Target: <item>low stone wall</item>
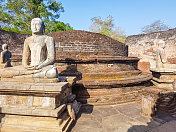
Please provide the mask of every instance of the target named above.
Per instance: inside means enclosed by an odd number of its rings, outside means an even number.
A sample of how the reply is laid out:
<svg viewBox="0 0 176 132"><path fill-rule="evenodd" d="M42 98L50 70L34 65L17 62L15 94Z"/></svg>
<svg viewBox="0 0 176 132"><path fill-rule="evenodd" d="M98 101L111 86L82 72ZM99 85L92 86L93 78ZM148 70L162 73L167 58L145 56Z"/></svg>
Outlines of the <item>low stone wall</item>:
<svg viewBox="0 0 176 132"><path fill-rule="evenodd" d="M127 37L126 42L125 44L128 45L129 49L128 47L129 56L138 57L140 60L138 64L140 70L141 69L143 71L149 71L150 67L153 68L154 68L156 64L154 59L156 55L156 53L154 49L153 51L154 40L156 39L157 33L158 35L158 39L161 39L165 41L166 43L166 47L165 49L167 57L168 62L173 63L171 64L176 64L176 29L171 29L167 31L165 31L157 32L149 34L144 34L129 36Z"/></svg>
<svg viewBox="0 0 176 132"><path fill-rule="evenodd" d="M168 114L172 114L171 115L176 113L176 93L170 90L161 89L154 86L146 88L144 88L142 90L141 95L142 95L141 99L142 99L141 103L142 107L142 114L149 117L153 116L157 113L155 112L160 112Z"/></svg>

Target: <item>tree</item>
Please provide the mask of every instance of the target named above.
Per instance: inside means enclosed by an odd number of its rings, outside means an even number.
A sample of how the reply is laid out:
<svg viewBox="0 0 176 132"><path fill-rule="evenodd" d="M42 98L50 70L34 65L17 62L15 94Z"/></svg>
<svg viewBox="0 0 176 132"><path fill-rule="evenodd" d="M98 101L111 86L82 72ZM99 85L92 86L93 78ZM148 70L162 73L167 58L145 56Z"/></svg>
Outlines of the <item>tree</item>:
<svg viewBox="0 0 176 132"><path fill-rule="evenodd" d="M59 17L61 12L64 12L64 9L61 3L56 1L57 0L1 0L0 7L0 28L4 29L4 30L17 32L24 33L30 33L30 23L31 19L37 17L42 18L46 25L49 25L51 29L53 26L58 27L58 25L62 22L57 21ZM63 23L60 25L68 27L70 26L67 24L64 25ZM54 27L54 31L57 31L56 27L55 29ZM45 30L48 31L45 33L48 33L49 30ZM60 30L60 28L57 29Z"/></svg>
<svg viewBox="0 0 176 132"><path fill-rule="evenodd" d="M94 17L91 19L92 23L91 27L90 25L90 30L94 32L103 34L107 36L112 37L112 38L124 43L125 41L126 36L122 30L118 27L115 27L114 23L113 22L114 20L112 16L108 16L107 19L103 20L102 19L101 17Z"/></svg>
<svg viewBox="0 0 176 132"><path fill-rule="evenodd" d="M142 33L148 34L149 33L161 31L165 31L169 29L170 28L161 21L162 20L158 20L149 25L143 27L142 29Z"/></svg>
<svg viewBox="0 0 176 132"><path fill-rule="evenodd" d="M67 23L66 25L64 22L56 21L58 22L52 21L51 21L47 23L47 26L45 23L46 27L45 31L48 33L50 33L58 31L64 31L75 30Z"/></svg>

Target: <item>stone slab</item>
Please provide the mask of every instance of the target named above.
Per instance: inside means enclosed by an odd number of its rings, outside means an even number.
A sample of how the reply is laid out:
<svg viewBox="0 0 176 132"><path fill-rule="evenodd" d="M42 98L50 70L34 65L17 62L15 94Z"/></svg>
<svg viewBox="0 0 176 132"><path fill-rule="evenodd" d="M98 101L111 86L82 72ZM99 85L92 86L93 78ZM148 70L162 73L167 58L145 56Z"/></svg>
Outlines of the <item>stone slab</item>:
<svg viewBox="0 0 176 132"><path fill-rule="evenodd" d="M176 121L174 120L172 121L170 121L166 123L151 130L148 131L150 132L175 132L176 130Z"/></svg>
<svg viewBox="0 0 176 132"><path fill-rule="evenodd" d="M153 77L152 80L156 81L154 82L162 83L166 83L170 84L174 82L172 81L175 80L170 78L170 80L168 79L159 79L155 77Z"/></svg>
<svg viewBox="0 0 176 132"><path fill-rule="evenodd" d="M43 117L26 116L12 115L5 115L4 119L3 120L1 127L1 132L66 132L69 128L70 124L74 121L67 115L67 112L64 112L59 118Z"/></svg>
<svg viewBox="0 0 176 132"><path fill-rule="evenodd" d="M57 95L63 91L67 88L69 87L69 83L67 82L51 83L18 83L4 82L0 81L0 94L15 94L13 95L18 94L45 94L45 95L49 94L53 95Z"/></svg>
<svg viewBox="0 0 176 132"><path fill-rule="evenodd" d="M140 114L140 110L138 110L142 107L136 104L132 103L130 104L117 105L109 106L111 105L105 106L107 105L101 106L83 106L81 111L80 112L81 116L80 117L77 121L75 125L72 129L71 132L88 132L92 131L101 132L147 132L158 127L165 125L165 123L170 121L172 120L166 120L160 117L156 116L151 118L145 117ZM161 132L175 132L175 130L167 129L172 131L161 131ZM176 123L174 123L169 126L171 127L176 127L174 126ZM155 132L160 132L159 130ZM168 117L168 115L165 116ZM174 120L174 118L171 119ZM115 109L116 111L113 110Z"/></svg>
<svg viewBox="0 0 176 132"><path fill-rule="evenodd" d="M167 69L161 70L151 69L152 75L153 75L152 82L153 84L159 88L168 89L173 89L173 82L176 78L176 75L174 69Z"/></svg>
<svg viewBox="0 0 176 132"><path fill-rule="evenodd" d="M165 83L167 82L163 83L164 82L160 83L154 80L152 80L152 83L159 88L171 90L173 89L173 85L170 81L170 83Z"/></svg>
<svg viewBox="0 0 176 132"><path fill-rule="evenodd" d="M43 108L44 109L39 108L29 107L12 107L14 106L10 107L2 107L0 113L7 114L23 115L28 116L39 116L54 117L56 118L65 110L66 106L64 103L63 105L62 105L55 109Z"/></svg>
<svg viewBox="0 0 176 132"><path fill-rule="evenodd" d="M135 104L128 104L124 105L116 107L117 110L121 113L129 117L134 118L139 118L140 116L141 111L141 107Z"/></svg>
<svg viewBox="0 0 176 132"><path fill-rule="evenodd" d="M160 68L162 69L151 68L150 71L153 72L166 73L174 73L176 70L174 69L168 69Z"/></svg>
<svg viewBox="0 0 176 132"><path fill-rule="evenodd" d="M26 83L58 83L59 79L58 81L58 78L49 79L35 78L31 78L33 77L29 78L30 77L27 78L26 78L22 76L18 77L8 78L1 78L1 81L6 82L11 82Z"/></svg>

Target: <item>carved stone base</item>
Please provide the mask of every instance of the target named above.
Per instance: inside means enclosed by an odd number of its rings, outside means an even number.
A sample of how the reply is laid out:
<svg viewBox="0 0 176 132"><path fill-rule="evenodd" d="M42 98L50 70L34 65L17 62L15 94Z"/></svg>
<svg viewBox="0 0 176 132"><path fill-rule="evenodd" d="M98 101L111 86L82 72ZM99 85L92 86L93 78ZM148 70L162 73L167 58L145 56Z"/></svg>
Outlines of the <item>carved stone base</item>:
<svg viewBox="0 0 176 132"><path fill-rule="evenodd" d="M76 96L72 94L72 91L69 82L49 83L22 83L12 82L14 83L0 81L0 113L6 115L2 119L0 131L3 132L58 132L62 132L67 131L73 121L71 117L68 112L67 105L70 104L73 106L74 113L74 117L78 112L80 108L81 104L75 100Z"/></svg>
<svg viewBox="0 0 176 132"><path fill-rule="evenodd" d="M63 114L57 118L45 117L28 116L16 115L8 115L6 114L3 120L1 127L1 132L66 132L70 126L73 121L74 120L70 118L72 117L69 117L66 111Z"/></svg>
<svg viewBox="0 0 176 132"><path fill-rule="evenodd" d="M149 70L151 71L153 76L152 80L153 84L159 88L168 89L172 90L173 88L173 83L175 78L176 80L176 71L175 73L174 69L159 69L161 70L154 69Z"/></svg>

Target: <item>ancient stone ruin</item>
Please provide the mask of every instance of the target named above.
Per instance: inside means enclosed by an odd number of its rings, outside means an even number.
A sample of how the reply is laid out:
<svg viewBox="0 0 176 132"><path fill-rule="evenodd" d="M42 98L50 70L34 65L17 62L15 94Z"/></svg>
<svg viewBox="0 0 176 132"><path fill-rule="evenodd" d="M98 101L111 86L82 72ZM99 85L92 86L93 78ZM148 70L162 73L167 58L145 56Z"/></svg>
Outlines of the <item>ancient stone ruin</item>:
<svg viewBox="0 0 176 132"><path fill-rule="evenodd" d="M168 62L172 64L176 64L176 44L175 46L176 40L176 29L171 29L167 31L164 31L156 32L149 34L144 34L128 36L125 43L129 48L128 52L129 56L132 56L137 57L140 59L139 64L139 69L141 69L143 71L149 71L150 68L155 68L156 64L155 60L156 52L153 47L154 47L154 42L158 35L158 40L163 40L165 43L165 51L166 57ZM140 49L141 50L136 50L136 49Z"/></svg>
<svg viewBox="0 0 176 132"><path fill-rule="evenodd" d="M145 34L135 35L127 37L126 42L126 43L129 47L129 56L134 56L140 58L139 64L139 68L143 71L152 72L153 77L151 81L154 86L150 87L150 89L147 89L143 91L142 100L142 106L144 115L151 115L151 113L155 113L155 111L161 111L169 114L173 114L176 112L175 107L175 96L176 80L176 60L176 44L175 46L176 40L176 29L171 29L167 31L164 31L156 32L149 34ZM141 50L136 50L136 48L140 49ZM150 110L147 108L151 108Z"/></svg>
<svg viewBox="0 0 176 132"><path fill-rule="evenodd" d="M10 67L3 67L0 71L0 75L1 79L0 84L0 106L1 108L0 113L3 114L3 121L0 130L5 132L10 131L22 132L27 131L35 131L40 132L47 131L58 132L67 131L71 124L75 119L76 115L79 111L81 104L75 100L75 96L72 92L71 85L67 82L59 82L58 72L55 66L53 65L56 57L55 46L53 38L46 35L44 35L44 25L43 21L39 18L33 18L31 24L32 34L33 35L25 39L24 43L22 59L22 65ZM9 59L11 56L11 53L9 57L9 52L4 52L4 46L1 58ZM71 78L72 81L75 78Z"/></svg>
<svg viewBox="0 0 176 132"><path fill-rule="evenodd" d="M154 75L166 80L166 76L158 72L151 74L150 69L156 65L156 54L154 48L152 47L158 33L155 33L147 35L131 36L127 38L126 44L121 43L106 36L101 34L78 30L58 32L52 33L47 36L42 33L42 37L36 39L34 36L14 33L0 30L0 46L5 43L9 45L9 49L12 53L11 63L13 67L0 69L1 82L0 87L0 105L3 118L1 130L32 131L67 131L71 124L76 118L76 114L79 110L80 102L85 105L110 105L134 102L139 104L142 108L141 114L150 118L157 111L163 111L166 113L172 113L176 112L176 109L172 109L175 104L175 94L173 93L173 89L166 89L157 87L151 80ZM27 51L33 49L29 46L32 43L37 43L48 44L51 48L47 49L50 53L43 55L42 63L47 58L45 58L48 54L53 59L53 63L48 63L42 67L36 63L38 63L37 57L41 58L35 55L30 59L31 53ZM173 64L175 55L173 47L168 49L168 42L176 43L172 36L175 32L175 29L165 32L161 32L157 39L162 39L166 44L166 54L167 62ZM50 40L55 39L55 48L53 48L53 41L47 41ZM175 78L172 78L172 88L176 87L173 82ZM24 40L27 47L23 50ZM35 70L40 70L37 75ZM51 75L55 76L47 76L47 72ZM34 48L33 48L36 53L39 52ZM167 33L168 38L164 38ZM56 54L52 52L56 50ZM142 71L148 71L147 73ZM43 77L43 71L45 74Z"/></svg>
<svg viewBox="0 0 176 132"><path fill-rule="evenodd" d="M128 50L127 46L106 36L100 34L83 31L68 31L64 32L53 33L49 35L56 39L56 46L59 50L58 53L63 56L56 61L58 62L57 66L60 76L77 76L77 78L72 85L73 91L76 95L79 102L97 105L110 104L115 104L125 102L131 102L136 101L141 89L146 82L152 78L151 74L143 73L137 69L137 64L139 59L134 57L128 57ZM136 87L136 84L141 85L141 87Z"/></svg>

